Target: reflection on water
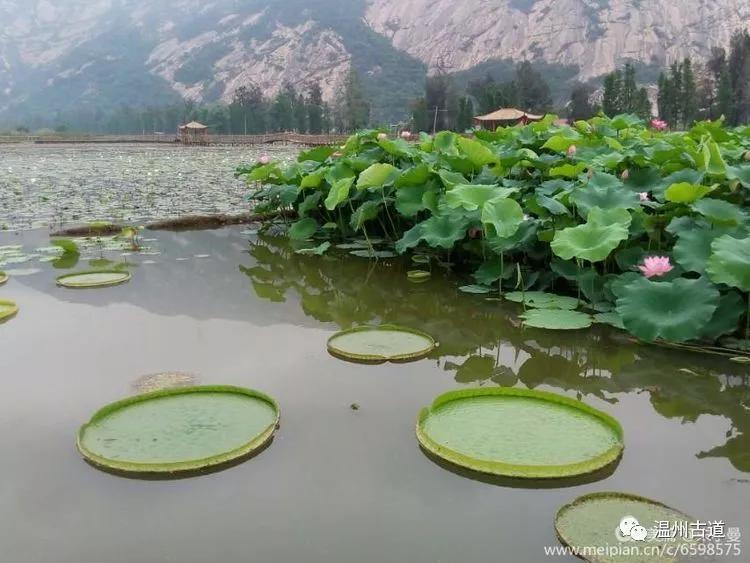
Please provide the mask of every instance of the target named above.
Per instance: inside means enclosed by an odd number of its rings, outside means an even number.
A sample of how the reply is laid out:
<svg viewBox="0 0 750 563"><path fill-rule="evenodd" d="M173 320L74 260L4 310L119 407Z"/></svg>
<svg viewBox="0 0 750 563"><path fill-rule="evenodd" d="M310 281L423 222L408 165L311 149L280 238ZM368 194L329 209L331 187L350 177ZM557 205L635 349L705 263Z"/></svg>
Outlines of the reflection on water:
<svg viewBox="0 0 750 563"><path fill-rule="evenodd" d="M517 318L518 306L464 294L456 290L456 284L440 274L421 284L409 283L406 273L411 266L400 259L378 263L331 255L322 257L297 255L284 239L260 236L249 248L256 265L239 268L249 279L258 298L280 303L293 295L305 314L321 322L331 322L343 329L365 323L392 323L421 329L433 336L441 345L430 355L445 371L452 372L457 383L479 385L492 384L512 386L520 383L529 388L545 385L576 393L581 398L591 395L615 405L621 393L647 393L655 411L666 418L692 424L703 414L724 416L732 422L725 443L698 453L698 457L726 457L739 471L750 472L750 376L746 367L702 354L679 352L633 343L624 334L603 326L584 331L547 331L523 328Z"/></svg>

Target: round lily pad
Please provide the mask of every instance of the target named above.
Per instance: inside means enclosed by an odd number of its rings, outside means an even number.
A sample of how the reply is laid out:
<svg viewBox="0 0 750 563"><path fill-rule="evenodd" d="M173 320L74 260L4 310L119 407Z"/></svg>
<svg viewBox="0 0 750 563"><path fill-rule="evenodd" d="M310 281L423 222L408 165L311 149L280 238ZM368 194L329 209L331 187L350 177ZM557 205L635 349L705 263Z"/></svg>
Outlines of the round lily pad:
<svg viewBox="0 0 750 563"><path fill-rule="evenodd" d="M131 276L129 272L116 270L111 270L107 271L96 271L73 273L64 275L57 278L58 285L70 288L85 288L104 287L122 284L130 280Z"/></svg>
<svg viewBox="0 0 750 563"><path fill-rule="evenodd" d="M328 341L327 346L329 353L339 358L362 363L405 362L419 359L428 355L437 345L432 337L418 330L391 325L361 326L339 332L333 335Z"/></svg>
<svg viewBox="0 0 750 563"><path fill-rule="evenodd" d="M499 387L463 389L439 395L430 407L421 410L417 425L417 437L421 445L429 452L454 464L484 473L509 477L542 479L569 477L591 473L607 466L618 460L623 450L623 434L621 426L614 418L582 402L554 393L516 388Z"/></svg>
<svg viewBox="0 0 750 563"><path fill-rule="evenodd" d="M655 500L620 492L598 492L582 496L561 508L555 517L555 528L559 539L565 545L574 548L589 548L590 554L581 554L583 559L592 563L625 563L633 560L632 554L617 554L618 546L647 545L656 547L665 542L669 542L674 548L673 553L680 553L680 541L687 543L688 540L677 538L675 543L672 538L659 539L655 531L658 521L668 521L671 526L679 522L693 522L692 518ZM676 561L675 557L642 554L637 561L644 563L650 563ZM643 537L644 530L634 530L634 526L644 527L646 535L645 539L633 539Z"/></svg>
<svg viewBox="0 0 750 563"><path fill-rule="evenodd" d="M7 282L8 278L8 276L5 272L1 271L0 272L0 285L2 285Z"/></svg>
<svg viewBox="0 0 750 563"><path fill-rule="evenodd" d="M138 393L145 393L160 390L173 388L195 386L198 380L194 374L179 372L163 372L159 373L148 374L140 377L132 384L134 390Z"/></svg>
<svg viewBox="0 0 750 563"><path fill-rule="evenodd" d="M16 303L10 300L0 299L0 322L1 322L15 315L18 311L18 307Z"/></svg>
<svg viewBox="0 0 750 563"><path fill-rule="evenodd" d="M554 330L576 330L590 327L593 321L592 317L586 314L581 312L562 309L529 309L521 316L524 326L538 328Z"/></svg>
<svg viewBox="0 0 750 563"><path fill-rule="evenodd" d="M91 420L80 428L77 441L78 449L87 461L100 468L116 472L146 475L172 475L209 469L245 458L269 442L279 421L279 407L273 399L257 391L233 386L197 386L156 391L124 399L103 407L92 416Z"/></svg>
<svg viewBox="0 0 750 563"><path fill-rule="evenodd" d="M519 303L525 303L528 307L570 310L576 309L579 304L579 300L573 297L565 296L549 293L537 291L531 291L523 292L517 291L504 294L507 300Z"/></svg>

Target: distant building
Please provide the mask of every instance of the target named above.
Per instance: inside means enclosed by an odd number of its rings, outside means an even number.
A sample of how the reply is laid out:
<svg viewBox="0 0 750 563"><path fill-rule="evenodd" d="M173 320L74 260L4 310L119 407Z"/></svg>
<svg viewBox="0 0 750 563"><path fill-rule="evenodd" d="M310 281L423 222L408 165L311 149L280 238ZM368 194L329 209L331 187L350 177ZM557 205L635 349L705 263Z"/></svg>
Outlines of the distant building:
<svg viewBox="0 0 750 563"><path fill-rule="evenodd" d="M179 133L180 141L184 144L195 144L204 145L209 144L208 127L200 123L194 121L179 127Z"/></svg>
<svg viewBox="0 0 750 563"><path fill-rule="evenodd" d="M497 127L515 125L519 124L524 125L530 122L542 120L543 116L525 112L515 108L501 108L491 113L473 118L476 125L482 128L494 131Z"/></svg>

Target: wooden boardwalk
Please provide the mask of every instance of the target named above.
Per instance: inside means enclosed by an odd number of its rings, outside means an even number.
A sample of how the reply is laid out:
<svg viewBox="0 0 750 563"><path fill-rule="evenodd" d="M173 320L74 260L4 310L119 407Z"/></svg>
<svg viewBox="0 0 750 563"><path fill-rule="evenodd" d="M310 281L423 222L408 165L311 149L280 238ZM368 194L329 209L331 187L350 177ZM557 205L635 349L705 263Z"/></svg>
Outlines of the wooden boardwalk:
<svg viewBox="0 0 750 563"><path fill-rule="evenodd" d="M0 136L0 144L17 143L52 144L159 144L182 145L179 138L173 135L82 135L78 136L70 135L48 136L18 135L16 136ZM282 132L254 135L208 135L208 146L280 144L287 144L305 146L316 146L340 144L347 139L348 135L333 135L329 134L315 135Z"/></svg>

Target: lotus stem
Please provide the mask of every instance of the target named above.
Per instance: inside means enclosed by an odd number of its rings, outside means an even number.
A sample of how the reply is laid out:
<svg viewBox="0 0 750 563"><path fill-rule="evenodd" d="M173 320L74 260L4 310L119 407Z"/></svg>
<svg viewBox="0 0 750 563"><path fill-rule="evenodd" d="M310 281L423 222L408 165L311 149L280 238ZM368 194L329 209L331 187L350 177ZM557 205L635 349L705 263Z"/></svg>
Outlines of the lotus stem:
<svg viewBox="0 0 750 563"><path fill-rule="evenodd" d="M398 240L397 230L389 211L384 192L384 188L381 188L381 192L382 198L384 205L385 211L390 223L393 230L394 236L394 240Z"/></svg>
<svg viewBox="0 0 750 563"><path fill-rule="evenodd" d="M745 338L746 340L750 339L750 293L749 291L747 301L746 324Z"/></svg>

